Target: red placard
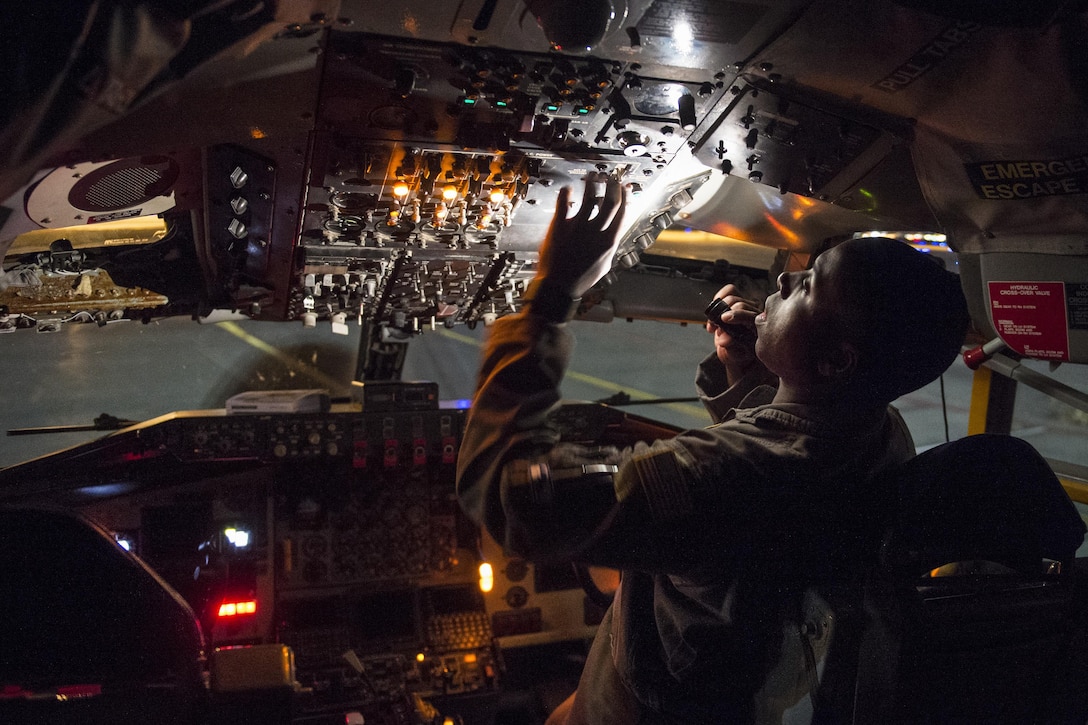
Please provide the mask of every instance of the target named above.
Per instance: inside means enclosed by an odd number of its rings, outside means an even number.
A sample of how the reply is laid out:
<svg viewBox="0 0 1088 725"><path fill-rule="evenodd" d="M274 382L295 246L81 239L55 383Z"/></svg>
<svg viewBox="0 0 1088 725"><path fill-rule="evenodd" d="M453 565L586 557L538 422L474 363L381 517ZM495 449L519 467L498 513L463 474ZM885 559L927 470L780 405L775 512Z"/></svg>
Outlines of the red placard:
<svg viewBox="0 0 1088 725"><path fill-rule="evenodd" d="M1069 360L1069 337L1066 316L1064 282L1022 282L988 282L991 320L999 336L1013 350L1027 357L1051 360Z"/></svg>

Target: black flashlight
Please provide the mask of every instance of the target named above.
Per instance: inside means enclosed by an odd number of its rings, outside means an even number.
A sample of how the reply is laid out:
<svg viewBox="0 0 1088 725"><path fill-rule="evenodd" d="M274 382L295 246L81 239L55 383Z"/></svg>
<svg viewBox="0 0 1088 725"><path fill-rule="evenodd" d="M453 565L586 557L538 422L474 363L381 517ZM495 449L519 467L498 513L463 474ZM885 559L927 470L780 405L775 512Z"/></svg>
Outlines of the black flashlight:
<svg viewBox="0 0 1088 725"><path fill-rule="evenodd" d="M755 334L753 330L744 325L723 323L720 316L731 308L726 304L722 298L715 298L706 308L704 313L708 321L739 340L754 340Z"/></svg>

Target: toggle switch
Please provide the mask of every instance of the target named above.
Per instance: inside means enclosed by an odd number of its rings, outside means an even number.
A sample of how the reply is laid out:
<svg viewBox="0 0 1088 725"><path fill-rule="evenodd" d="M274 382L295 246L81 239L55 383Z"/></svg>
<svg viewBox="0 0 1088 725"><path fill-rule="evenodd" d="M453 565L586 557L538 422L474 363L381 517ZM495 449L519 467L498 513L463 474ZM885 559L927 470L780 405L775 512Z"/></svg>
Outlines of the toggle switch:
<svg viewBox="0 0 1088 725"><path fill-rule="evenodd" d="M689 94L684 94L679 97L678 102L678 108L680 123L681 127L686 131L692 131L696 126L697 120L695 108L695 98Z"/></svg>

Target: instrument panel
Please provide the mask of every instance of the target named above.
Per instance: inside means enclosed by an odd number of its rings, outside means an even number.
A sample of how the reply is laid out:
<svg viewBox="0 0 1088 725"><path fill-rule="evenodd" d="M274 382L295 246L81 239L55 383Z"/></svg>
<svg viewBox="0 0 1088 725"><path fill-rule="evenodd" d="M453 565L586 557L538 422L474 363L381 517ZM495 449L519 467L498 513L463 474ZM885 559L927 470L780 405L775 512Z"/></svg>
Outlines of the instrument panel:
<svg viewBox="0 0 1088 725"><path fill-rule="evenodd" d="M139 123L124 137L107 128L89 142L107 153L122 146L156 148L157 154L91 170L99 187L132 186L115 215L135 215L167 192L174 205L160 213L168 228L163 241L121 254L99 248L78 271L108 268L128 286L164 289L162 263L167 259L188 281L141 305L95 300L116 315L146 319L169 314L207 315L226 308L254 318L328 325L337 333L359 324L372 344L401 341L437 325L484 324L518 309L562 186L575 186L590 172L605 172L626 182L631 203L615 265L616 273L632 268L711 173L691 156L698 130L728 96L732 75L723 70L699 71L624 57L513 49L479 43L459 45L359 30L360 24L339 21L305 25L276 39L280 52L305 40L316 57L290 75L281 115L294 117L295 132L283 132L251 93L268 94L267 86L249 78L237 88L240 112L206 126L197 121L181 139L200 134L217 141L195 149L177 148L177 139L157 136L153 124ZM6 299L13 326L34 326L37 320L18 294ZM64 185L63 174L56 184L28 188L29 209ZM28 274L47 275L30 256L20 256ZM98 245L111 246L118 235L104 228ZM159 168L172 169L167 190ZM91 214L77 208L65 217ZM32 221L55 227L53 218ZM183 83L177 98L188 98Z"/></svg>
<svg viewBox="0 0 1088 725"><path fill-rule="evenodd" d="M298 703L312 715L353 708L391 723L413 722L412 698L496 697L504 690L502 652L591 638L604 610L586 596L576 572L569 566L543 566L513 556L464 517L456 499L454 471L466 410L439 406L433 384L379 383L359 394L360 403L334 405L326 412L273 412L181 411L126 428L82 445L0 471L0 505L62 505L99 523L156 570L191 604L213 647L275 642L290 645L306 695ZM556 411L555 420L565 440L620 445L672 435L671 427L599 404L567 404Z"/></svg>
<svg viewBox="0 0 1088 725"><path fill-rule="evenodd" d="M494 48L475 48L335 32L330 37L314 133L298 248L301 265L294 280L286 317L314 324L318 319L368 321L389 333L416 334L427 326L486 323L515 310L534 269L536 249L554 212L556 189L590 172L605 172L628 181L632 195L652 188L678 153L687 152L690 133L724 95L724 82L710 77L698 83L640 76L641 65L588 57L522 53ZM648 227L647 238L627 243L619 257L630 267L653 238ZM695 180L656 203L664 213L689 199Z"/></svg>

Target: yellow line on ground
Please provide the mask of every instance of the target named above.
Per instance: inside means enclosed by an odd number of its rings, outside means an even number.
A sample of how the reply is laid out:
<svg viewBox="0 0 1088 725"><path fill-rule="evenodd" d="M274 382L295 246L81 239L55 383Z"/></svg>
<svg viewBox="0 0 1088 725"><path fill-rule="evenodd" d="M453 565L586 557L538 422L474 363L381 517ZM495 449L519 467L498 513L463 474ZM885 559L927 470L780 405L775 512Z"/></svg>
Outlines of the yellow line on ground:
<svg viewBox="0 0 1088 725"><path fill-rule="evenodd" d="M613 393L621 389L628 394L632 400L652 400L661 396L659 396L620 385L597 377L571 370L567 370L564 377ZM709 421L705 408L700 405L688 403L669 403L662 406L674 411L695 417L698 421ZM475 338L445 329L438 330L443 336L453 340L478 347L483 346Z"/></svg>
<svg viewBox="0 0 1088 725"><path fill-rule="evenodd" d="M449 339L470 345L478 348L483 346L480 342L473 337L449 330L449 329L442 328L437 330L440 335Z"/></svg>
<svg viewBox="0 0 1088 725"><path fill-rule="evenodd" d="M218 322L216 326L239 338L244 342L281 362L289 369L312 380L317 383L329 389L331 393L335 394L344 388L344 383L327 375L319 369L306 364L285 354L273 346L244 330L235 321Z"/></svg>

